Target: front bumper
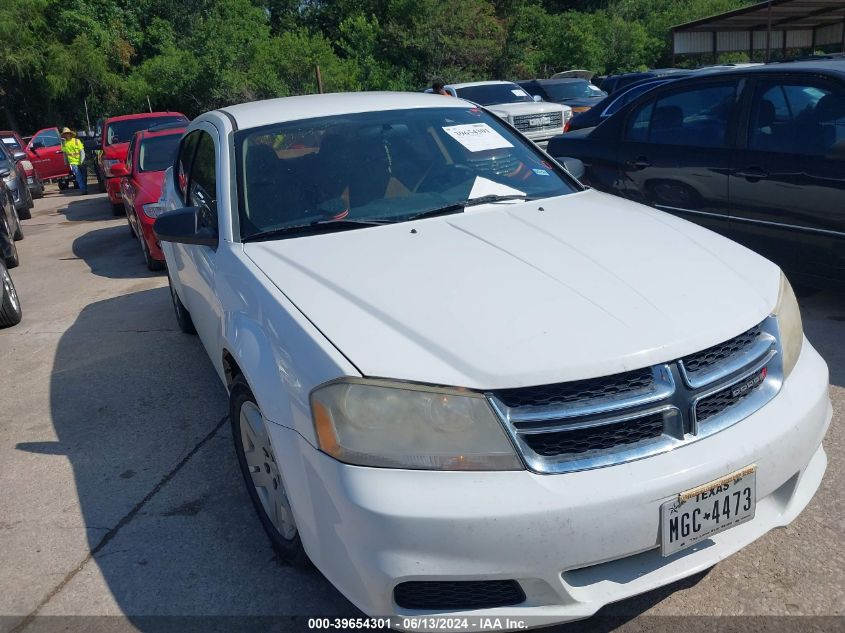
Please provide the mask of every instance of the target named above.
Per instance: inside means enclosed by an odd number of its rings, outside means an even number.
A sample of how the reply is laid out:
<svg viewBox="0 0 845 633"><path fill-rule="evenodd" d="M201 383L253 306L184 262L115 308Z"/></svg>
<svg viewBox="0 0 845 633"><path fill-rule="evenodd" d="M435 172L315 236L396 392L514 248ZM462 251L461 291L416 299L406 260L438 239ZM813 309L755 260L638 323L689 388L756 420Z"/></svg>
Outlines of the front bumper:
<svg viewBox="0 0 845 633"><path fill-rule="evenodd" d="M557 475L541 475L528 472L437 472L367 468L344 465L316 450L294 431L269 423L272 442L283 469L303 544L316 566L348 599L370 616L431 614L399 608L392 598L395 585L408 581L517 579L526 596L526 602L515 606L440 614L528 618L534 626L588 617L607 604L665 585L708 568L778 526L789 524L809 502L821 481L827 462L821 443L831 419L827 366L806 339L799 362L777 396L751 416L711 437L650 458L609 467ZM751 464L758 464L756 518L668 558L660 557L659 506L680 492Z"/></svg>

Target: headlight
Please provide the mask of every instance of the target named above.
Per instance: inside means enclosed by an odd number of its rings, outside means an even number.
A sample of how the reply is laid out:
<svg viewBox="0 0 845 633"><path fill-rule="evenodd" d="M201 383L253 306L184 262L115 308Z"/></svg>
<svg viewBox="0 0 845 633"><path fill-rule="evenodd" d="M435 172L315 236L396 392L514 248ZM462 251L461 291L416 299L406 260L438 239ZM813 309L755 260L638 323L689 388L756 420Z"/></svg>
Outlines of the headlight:
<svg viewBox="0 0 845 633"><path fill-rule="evenodd" d="M356 381L333 382L314 391L311 397L312 412L320 449L342 462L366 466L432 470L519 470L523 468L500 422L485 399L479 394L456 390L431 388L387 381Z"/></svg>
<svg viewBox="0 0 845 633"><path fill-rule="evenodd" d="M781 273L780 287L778 301L772 315L777 317L782 349L784 378L788 377L797 362L803 343L803 330L799 306L793 290L785 275Z"/></svg>
<svg viewBox="0 0 845 633"><path fill-rule="evenodd" d="M143 211L146 216L150 218L156 218L167 210L161 202L156 202L142 205Z"/></svg>
<svg viewBox="0 0 845 633"><path fill-rule="evenodd" d="M111 168L122 161L116 159L104 159L103 163L105 172L107 177L112 177Z"/></svg>

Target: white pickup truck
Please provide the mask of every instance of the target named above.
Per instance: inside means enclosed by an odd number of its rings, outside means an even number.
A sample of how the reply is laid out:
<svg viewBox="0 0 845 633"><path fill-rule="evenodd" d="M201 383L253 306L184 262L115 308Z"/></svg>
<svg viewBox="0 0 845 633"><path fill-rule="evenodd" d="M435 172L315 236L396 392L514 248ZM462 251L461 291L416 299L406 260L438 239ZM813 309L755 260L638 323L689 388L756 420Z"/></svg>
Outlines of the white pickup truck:
<svg viewBox="0 0 845 633"><path fill-rule="evenodd" d="M508 122L540 147L545 148L549 139L563 133L564 127L573 114L571 107L555 103L538 101L517 84L505 81L483 81L448 85L444 88L452 95L481 105Z"/></svg>

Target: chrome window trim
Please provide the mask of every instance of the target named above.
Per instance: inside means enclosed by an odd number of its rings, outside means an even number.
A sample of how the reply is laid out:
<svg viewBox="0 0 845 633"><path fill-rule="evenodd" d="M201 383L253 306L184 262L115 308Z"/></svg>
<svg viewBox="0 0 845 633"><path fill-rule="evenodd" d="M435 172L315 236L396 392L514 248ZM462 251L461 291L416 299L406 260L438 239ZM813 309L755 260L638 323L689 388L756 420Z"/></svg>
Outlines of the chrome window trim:
<svg viewBox="0 0 845 633"><path fill-rule="evenodd" d="M764 406L780 391L783 383L782 353L777 320L773 315L762 321L760 335L752 347L713 370L706 372L707 382L698 377L691 384L680 359L651 367L656 379L660 380L658 388L661 398L648 397L636 392L626 403L624 399L610 398L597 399L579 407L577 403L563 405L508 407L492 392L485 394L492 409L499 418L529 471L541 474L556 474L586 470L630 462L673 450L700 440L732 426ZM559 433L635 421L661 412L664 417L663 433L657 437L609 449L547 457L536 453L525 440L525 436L543 433ZM745 398L713 417L698 423L695 410L700 401L749 378L766 367L766 378Z"/></svg>
<svg viewBox="0 0 845 633"><path fill-rule="evenodd" d="M726 220L755 224L805 232L823 234L841 238L845 236L845 232L791 224L777 222L709 212L676 207L665 205L655 205L655 208L666 211L675 211L679 212L718 218Z"/></svg>

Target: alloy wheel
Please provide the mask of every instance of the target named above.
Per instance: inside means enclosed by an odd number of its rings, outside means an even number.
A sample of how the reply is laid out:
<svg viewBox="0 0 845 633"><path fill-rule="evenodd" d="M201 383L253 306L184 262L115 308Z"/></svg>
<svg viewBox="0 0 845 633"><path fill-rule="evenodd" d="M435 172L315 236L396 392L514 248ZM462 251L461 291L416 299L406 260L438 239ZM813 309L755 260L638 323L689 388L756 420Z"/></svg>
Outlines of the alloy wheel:
<svg viewBox="0 0 845 633"><path fill-rule="evenodd" d="M294 539L297 532L291 506L272 449L263 418L256 404L250 401L244 401L240 411L240 431L244 456L253 484L265 514L282 537L288 540Z"/></svg>
<svg viewBox="0 0 845 633"><path fill-rule="evenodd" d="M17 294L9 273L5 267L0 267L0 281L2 281L2 285L4 290L4 294L9 297L9 300L14 311L18 312L20 308Z"/></svg>

